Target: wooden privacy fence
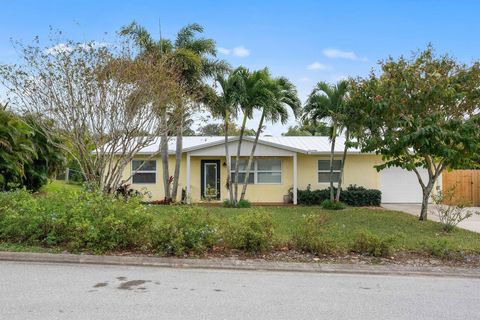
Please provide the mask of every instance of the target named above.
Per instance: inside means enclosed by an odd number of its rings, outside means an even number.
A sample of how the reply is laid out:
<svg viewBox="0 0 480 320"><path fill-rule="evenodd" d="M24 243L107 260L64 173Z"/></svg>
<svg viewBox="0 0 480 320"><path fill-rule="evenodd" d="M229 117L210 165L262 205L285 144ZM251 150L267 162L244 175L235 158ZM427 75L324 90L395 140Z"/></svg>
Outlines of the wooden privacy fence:
<svg viewBox="0 0 480 320"><path fill-rule="evenodd" d="M480 206L480 170L455 170L450 172L444 171L442 175L442 189L446 191L454 187L454 196L450 204L470 204L474 206Z"/></svg>

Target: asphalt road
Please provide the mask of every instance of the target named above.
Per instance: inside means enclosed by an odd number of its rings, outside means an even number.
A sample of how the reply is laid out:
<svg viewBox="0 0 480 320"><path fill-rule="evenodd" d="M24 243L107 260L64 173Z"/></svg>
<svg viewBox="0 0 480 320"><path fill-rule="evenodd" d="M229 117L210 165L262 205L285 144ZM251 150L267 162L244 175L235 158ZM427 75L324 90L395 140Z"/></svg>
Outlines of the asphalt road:
<svg viewBox="0 0 480 320"><path fill-rule="evenodd" d="M70 319L239 319L437 319L480 319L480 279L432 277L380 276L306 273L198 270L116 266L0 262L0 319Z"/></svg>

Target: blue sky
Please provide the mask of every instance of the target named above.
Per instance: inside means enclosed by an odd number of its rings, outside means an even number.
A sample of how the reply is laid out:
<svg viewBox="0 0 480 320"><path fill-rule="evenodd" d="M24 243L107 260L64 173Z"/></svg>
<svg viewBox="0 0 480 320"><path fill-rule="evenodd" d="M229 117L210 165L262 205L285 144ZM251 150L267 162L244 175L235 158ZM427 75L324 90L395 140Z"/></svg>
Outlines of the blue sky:
<svg viewBox="0 0 480 320"><path fill-rule="evenodd" d="M317 81L334 82L347 76L365 76L375 66L377 61L390 56L409 55L411 51L425 47L430 41L439 52L451 54L461 61L468 63L480 57L480 24L478 20L480 2L470 1L293 1L118 1L10 1L2 3L2 12L0 22L0 63L11 63L16 61L16 54L11 45L10 38L27 42L37 35L47 39L50 26L63 30L67 38L80 41L93 40L108 40L122 26L134 20L145 26L154 36L158 36L158 22L160 17L163 37L172 37L185 24L196 22L205 27L205 35L214 39L222 50L218 57L227 59L233 66L243 65L252 69L268 67L274 75L286 76L296 84L301 98L305 98ZM267 125L267 133L277 135L286 130L287 126ZM253 121L248 124L254 128L257 122Z"/></svg>

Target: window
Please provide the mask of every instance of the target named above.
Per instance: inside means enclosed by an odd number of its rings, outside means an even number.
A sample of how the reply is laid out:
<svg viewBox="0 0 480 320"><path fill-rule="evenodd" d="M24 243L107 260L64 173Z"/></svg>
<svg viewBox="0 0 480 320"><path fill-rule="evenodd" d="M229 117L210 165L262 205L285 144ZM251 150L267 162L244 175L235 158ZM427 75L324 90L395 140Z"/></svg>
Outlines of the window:
<svg viewBox="0 0 480 320"><path fill-rule="evenodd" d="M239 184L243 184L245 178L247 165L248 164L248 160L240 160L239 163L239 167L238 182ZM232 185L235 181L235 168L236 160L232 160L231 163L231 179ZM255 180L254 179L254 164L253 162L250 172L248 182L248 184L253 184Z"/></svg>
<svg viewBox="0 0 480 320"><path fill-rule="evenodd" d="M248 182L250 184L280 184L282 181L282 164L281 160L271 159L263 159L259 160L255 160L252 164L252 167L250 171ZM239 165L239 183L243 183L245 177L248 160L240 160ZM234 181L235 175L235 159L232 162L232 182Z"/></svg>
<svg viewBox="0 0 480 320"><path fill-rule="evenodd" d="M318 183L326 183L330 182L330 160L318 160ZM340 172L342 161L340 160L333 160L333 182L338 182L338 181L340 177Z"/></svg>
<svg viewBox="0 0 480 320"><path fill-rule="evenodd" d="M257 183L281 183L282 168L281 167L281 160L256 160L257 178Z"/></svg>
<svg viewBox="0 0 480 320"><path fill-rule="evenodd" d="M132 171L134 174L131 181L135 184L156 184L156 160L132 160Z"/></svg>

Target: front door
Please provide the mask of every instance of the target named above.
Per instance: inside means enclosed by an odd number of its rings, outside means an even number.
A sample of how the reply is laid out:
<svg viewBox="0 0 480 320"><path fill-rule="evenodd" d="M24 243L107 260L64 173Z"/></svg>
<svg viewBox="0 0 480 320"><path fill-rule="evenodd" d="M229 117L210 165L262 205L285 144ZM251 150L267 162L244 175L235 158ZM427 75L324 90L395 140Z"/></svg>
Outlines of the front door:
<svg viewBox="0 0 480 320"><path fill-rule="evenodd" d="M202 199L212 200L213 199L220 200L220 160L201 160L201 195Z"/></svg>

